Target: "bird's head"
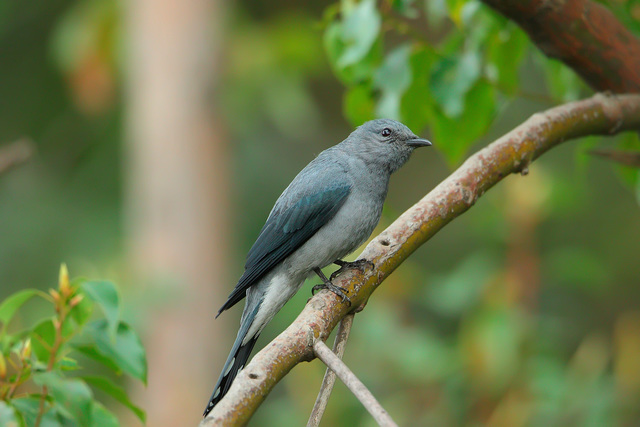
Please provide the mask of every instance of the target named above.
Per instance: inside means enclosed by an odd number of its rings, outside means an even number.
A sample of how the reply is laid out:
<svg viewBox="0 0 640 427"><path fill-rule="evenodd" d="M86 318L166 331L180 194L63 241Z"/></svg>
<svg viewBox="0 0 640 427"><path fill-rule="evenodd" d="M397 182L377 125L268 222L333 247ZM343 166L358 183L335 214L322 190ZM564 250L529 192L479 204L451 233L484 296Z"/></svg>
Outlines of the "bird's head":
<svg viewBox="0 0 640 427"><path fill-rule="evenodd" d="M370 163L377 164L381 164L389 168L390 172L394 172L402 166L409 158L415 148L433 145L428 140L419 138L405 125L397 121L389 119L376 119L365 123L352 132L348 139L356 150L359 157Z"/></svg>

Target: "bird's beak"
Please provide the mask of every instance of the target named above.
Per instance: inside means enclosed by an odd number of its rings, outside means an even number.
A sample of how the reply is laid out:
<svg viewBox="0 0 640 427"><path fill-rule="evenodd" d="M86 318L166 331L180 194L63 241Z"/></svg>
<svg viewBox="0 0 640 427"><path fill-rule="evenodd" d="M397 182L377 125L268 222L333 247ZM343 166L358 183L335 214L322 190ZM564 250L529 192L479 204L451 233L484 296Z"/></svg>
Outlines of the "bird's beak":
<svg viewBox="0 0 640 427"><path fill-rule="evenodd" d="M417 138L417 137L406 141L406 144L411 147L417 148L418 147L432 146L431 142L425 139Z"/></svg>

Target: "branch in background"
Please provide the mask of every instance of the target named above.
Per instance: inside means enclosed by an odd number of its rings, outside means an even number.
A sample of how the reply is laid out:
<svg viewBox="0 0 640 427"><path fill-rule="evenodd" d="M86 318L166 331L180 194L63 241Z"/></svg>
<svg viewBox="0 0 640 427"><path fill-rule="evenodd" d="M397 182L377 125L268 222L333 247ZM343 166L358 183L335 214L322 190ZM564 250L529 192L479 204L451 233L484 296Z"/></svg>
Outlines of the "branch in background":
<svg viewBox="0 0 640 427"><path fill-rule="evenodd" d="M625 151L610 149L595 149L590 151L589 150L589 154L601 157L608 160L613 161L622 165L630 167L640 168L640 152L634 151Z"/></svg>
<svg viewBox="0 0 640 427"><path fill-rule="evenodd" d="M640 92L640 41L626 28L617 19L609 9L602 5L589 0L567 0L561 1L539 0L481 0L486 4L518 24L545 55L561 60L578 74L595 90L610 90L617 93L630 92Z"/></svg>
<svg viewBox="0 0 640 427"><path fill-rule="evenodd" d="M316 400L306 427L318 427L324 413L335 382L336 376L335 372L327 368ZM354 313L350 313L341 320L334 342L333 351L338 358L342 359L353 322L354 318Z"/></svg>
<svg viewBox="0 0 640 427"><path fill-rule="evenodd" d="M1 175L31 158L35 152L35 146L32 141L26 138L22 138L12 143L6 145L0 148L0 175Z"/></svg>
<svg viewBox="0 0 640 427"><path fill-rule="evenodd" d="M354 269L336 278L335 283L345 289L355 307L363 306L377 286L419 247L451 221L469 209L479 197L509 174L526 173L531 162L548 150L567 140L589 135L609 135L623 131L640 129L640 95L609 96L598 94L588 99L559 106L534 115L524 123L472 156L452 174L369 243L359 258L373 262L375 268L364 273ZM297 319L283 332L257 354L234 381L228 393L209 414L200 426L227 425L241 425L246 423L273 387L297 364L314 359L313 344L318 340L325 340L337 323L353 309L329 292L323 291L311 298Z"/></svg>
<svg viewBox="0 0 640 427"><path fill-rule="evenodd" d="M315 355L327 365L344 383L349 389L358 399L373 417L377 423L381 426L397 427L397 425L375 398L373 395L346 365L342 360L331 351L322 340L317 340L313 346Z"/></svg>

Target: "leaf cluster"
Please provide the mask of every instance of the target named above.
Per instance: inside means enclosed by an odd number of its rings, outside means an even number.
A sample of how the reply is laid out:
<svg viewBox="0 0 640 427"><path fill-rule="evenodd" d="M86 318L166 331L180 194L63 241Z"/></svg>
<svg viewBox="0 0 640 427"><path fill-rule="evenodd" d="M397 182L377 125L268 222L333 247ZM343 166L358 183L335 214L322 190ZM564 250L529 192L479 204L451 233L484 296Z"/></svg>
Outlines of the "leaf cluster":
<svg viewBox="0 0 640 427"><path fill-rule="evenodd" d="M523 95L520 83L520 69L532 47L526 35L515 25L475 0L434 0L426 2L421 10L413 0L386 0L377 7L375 0L362 0L358 2L344 1L327 11L324 41L328 58L335 73L347 88L344 98L344 113L354 126L376 117L385 117L400 120L419 133L429 126L434 141L448 141L439 148L451 164L458 163L477 139L485 135L502 105L501 100ZM554 95L563 99L576 98L581 87L578 79L568 70L546 70L547 64L543 63L548 85ZM541 95L527 94L547 101L552 99Z"/></svg>
<svg viewBox="0 0 640 427"><path fill-rule="evenodd" d="M146 383L147 371L145 351L138 336L129 325L120 319L120 299L115 285L107 281L93 281L80 278L70 281L66 266L62 265L58 286L47 293L33 289L22 290L10 296L0 304L0 426L119 426L116 416L97 400L94 391L98 390L129 408L141 421L145 421L145 412L129 400L126 392L109 376L83 375L82 363L94 360L117 376L124 374ZM8 326L25 303L38 297L52 308L53 314L25 329L10 333Z"/></svg>
<svg viewBox="0 0 640 427"><path fill-rule="evenodd" d="M429 0L420 8L414 0L385 0L378 4L375 0L344 0L326 9L324 44L333 71L346 87L343 102L344 114L354 126L379 116L400 120L418 134L429 128L433 141L452 167L464 159L472 145L487 134L498 115L516 98L551 105L578 99L588 91L575 72L558 61L548 59L533 47L527 36L517 25L476 0ZM622 180L640 199L638 170L627 166L615 166ZM638 135L628 134L619 138L619 147L624 150L638 149ZM614 8L623 21L635 21L631 18L635 10L630 6L626 9ZM523 82L523 73L528 80ZM637 22L631 28L636 30Z"/></svg>

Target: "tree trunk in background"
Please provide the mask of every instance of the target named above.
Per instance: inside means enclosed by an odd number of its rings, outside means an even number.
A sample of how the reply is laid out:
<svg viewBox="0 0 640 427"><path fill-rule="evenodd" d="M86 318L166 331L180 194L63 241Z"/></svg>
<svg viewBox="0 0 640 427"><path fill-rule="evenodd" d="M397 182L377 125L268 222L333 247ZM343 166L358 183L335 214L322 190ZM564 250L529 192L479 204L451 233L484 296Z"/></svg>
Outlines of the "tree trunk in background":
<svg viewBox="0 0 640 427"><path fill-rule="evenodd" d="M229 245L229 208L226 142L211 101L217 74L222 20L220 3L207 0L133 0L125 3L128 43L126 100L127 104L125 166L127 201L126 209L133 276L144 289L143 310L152 310L149 324L142 325L149 364L149 386L135 398L148 412L147 424L151 426L175 426L196 425L205 406L227 348L212 345L221 338L224 320L214 321L214 315L230 288L225 266Z"/></svg>

